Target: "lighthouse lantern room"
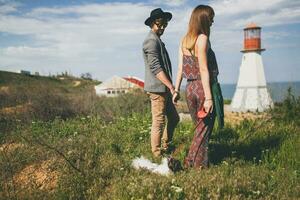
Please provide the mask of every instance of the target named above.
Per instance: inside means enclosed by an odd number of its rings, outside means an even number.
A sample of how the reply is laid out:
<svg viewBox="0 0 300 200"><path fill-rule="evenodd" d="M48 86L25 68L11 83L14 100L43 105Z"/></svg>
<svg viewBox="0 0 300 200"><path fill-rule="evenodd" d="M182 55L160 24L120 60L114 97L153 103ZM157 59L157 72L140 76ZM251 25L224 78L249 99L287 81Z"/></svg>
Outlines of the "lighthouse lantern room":
<svg viewBox="0 0 300 200"><path fill-rule="evenodd" d="M261 27L259 27L255 24L254 23L250 23L245 29L244 27L244 49L240 52L255 51L263 51L266 49L261 49Z"/></svg>

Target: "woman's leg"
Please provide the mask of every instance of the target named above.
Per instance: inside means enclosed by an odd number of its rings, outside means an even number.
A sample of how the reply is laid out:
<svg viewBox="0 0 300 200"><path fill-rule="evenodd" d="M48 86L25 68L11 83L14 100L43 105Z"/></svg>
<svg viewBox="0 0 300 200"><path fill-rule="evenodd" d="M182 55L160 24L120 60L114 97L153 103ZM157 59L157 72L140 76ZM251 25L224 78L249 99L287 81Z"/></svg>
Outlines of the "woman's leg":
<svg viewBox="0 0 300 200"><path fill-rule="evenodd" d="M186 87L186 99L188 108L192 119L195 124L197 123L197 103L194 90L196 89L193 82L188 82L188 83Z"/></svg>
<svg viewBox="0 0 300 200"><path fill-rule="evenodd" d="M215 119L214 114L212 114L205 118L201 124L201 127L199 127L200 130L195 131L198 132L198 138L195 140L198 140L198 145L199 146L195 147L195 152L194 167L208 167L209 160L208 159L208 147L210 136L212 132L213 128L214 120Z"/></svg>
<svg viewBox="0 0 300 200"><path fill-rule="evenodd" d="M185 160L185 167L208 167L208 155L207 157L208 149L208 143L211 131L212 131L214 118L212 114L204 119L197 118L197 111L203 106L204 98L204 93L201 81L193 81L192 84L187 87L187 96L188 106L190 110L192 116L195 120L196 124L195 134L190 147L188 155Z"/></svg>
<svg viewBox="0 0 300 200"><path fill-rule="evenodd" d="M188 82L186 89L186 98L189 111L195 126L198 124L197 113L197 107L198 109L197 100L197 95L195 95L195 90L197 90L197 85L196 85L193 80L192 82ZM188 154L185 159L184 164L185 167L192 167L194 162L195 152L193 145L195 145L195 138L196 134L195 134L191 144L189 150Z"/></svg>

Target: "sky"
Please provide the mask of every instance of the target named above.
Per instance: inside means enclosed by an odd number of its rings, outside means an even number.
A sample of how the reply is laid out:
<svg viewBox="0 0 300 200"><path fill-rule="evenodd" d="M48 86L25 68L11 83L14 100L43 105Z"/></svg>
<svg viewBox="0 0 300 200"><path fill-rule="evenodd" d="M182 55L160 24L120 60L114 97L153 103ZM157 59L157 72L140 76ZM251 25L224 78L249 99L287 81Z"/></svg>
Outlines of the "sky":
<svg viewBox="0 0 300 200"><path fill-rule="evenodd" d="M262 54L265 74L267 82L300 81L300 0L208 0L204 1L196 0L120 0L116 1L84 0L0 0L0 70L10 71L25 70L33 72L38 72L42 75L55 75L67 71L75 76L79 76L84 73L90 73L94 79L104 81L114 75L121 76L134 76L144 79L144 63L142 53L142 44L150 28L144 25L144 21L150 14L151 10L160 7L164 10L172 13L173 17L161 38L164 42L169 53L173 68L173 80L175 80L177 70L178 50L180 40L186 32L189 18L194 7L200 4L206 4L212 6L215 11L215 17L210 36L212 47L216 54L220 72L219 79L221 83L236 83L238 79L239 69L242 60L243 36L243 28L252 21L262 28L262 47L266 49Z"/></svg>

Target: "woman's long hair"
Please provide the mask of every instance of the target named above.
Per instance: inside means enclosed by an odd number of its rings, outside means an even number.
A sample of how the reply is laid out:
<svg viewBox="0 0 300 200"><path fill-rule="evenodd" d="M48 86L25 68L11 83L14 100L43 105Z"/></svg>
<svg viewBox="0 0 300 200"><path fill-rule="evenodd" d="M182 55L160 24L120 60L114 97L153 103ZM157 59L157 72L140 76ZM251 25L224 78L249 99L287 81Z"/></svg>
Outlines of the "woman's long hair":
<svg viewBox="0 0 300 200"><path fill-rule="evenodd" d="M214 11L210 6L206 5L198 5L193 11L190 18L189 24L188 31L183 40L183 42L182 47L188 49L194 49L194 48L198 35L203 34L205 34L208 38L210 34L210 26L212 22L211 22L214 16Z"/></svg>

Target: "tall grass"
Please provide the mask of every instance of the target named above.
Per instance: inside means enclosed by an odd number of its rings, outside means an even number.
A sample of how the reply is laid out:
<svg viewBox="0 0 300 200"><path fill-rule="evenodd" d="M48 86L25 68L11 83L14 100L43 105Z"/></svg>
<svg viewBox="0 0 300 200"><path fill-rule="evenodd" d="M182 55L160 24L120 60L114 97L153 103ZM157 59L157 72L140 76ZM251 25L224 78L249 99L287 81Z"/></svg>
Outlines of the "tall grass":
<svg viewBox="0 0 300 200"><path fill-rule="evenodd" d="M49 117L39 119L39 114L29 114L27 123L12 118L14 128L9 130L9 134L1 134L0 159L0 199L299 199L300 195L299 184L299 153L300 148L299 133L299 111L300 101L290 96L281 104L275 105L275 108L268 113L266 118L254 120L245 120L237 125L226 124L224 129L213 132L209 146L210 168L203 170L191 169L179 172L168 177L157 175L144 170L136 170L131 167L132 159L142 155L151 159L150 140L151 114L149 108L149 99L144 93L127 94L114 98L90 96L86 93L71 93L65 96L54 92L48 92L37 96L37 102L31 101L36 106L37 112ZM173 156L182 161L188 151L193 135L193 126L191 122L181 122L176 129L174 136L174 144L176 148ZM48 111L43 108L43 103L57 109Z"/></svg>

